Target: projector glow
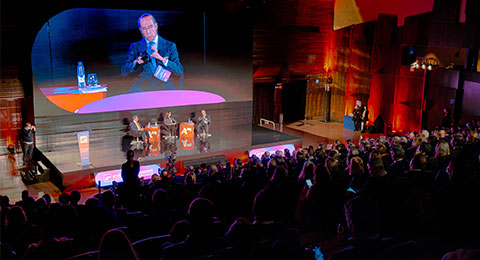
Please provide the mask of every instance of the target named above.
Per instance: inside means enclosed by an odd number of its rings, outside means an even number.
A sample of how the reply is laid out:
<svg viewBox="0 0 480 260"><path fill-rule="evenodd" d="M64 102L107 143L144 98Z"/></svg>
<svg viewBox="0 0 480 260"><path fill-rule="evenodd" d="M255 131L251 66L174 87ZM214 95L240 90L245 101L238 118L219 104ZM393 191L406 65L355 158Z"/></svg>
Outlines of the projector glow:
<svg viewBox="0 0 480 260"><path fill-rule="evenodd" d="M115 170L105 171L97 173L95 176L95 182L97 186L103 187L112 186L114 181L118 183L122 183L123 181L121 174L121 169L117 169ZM152 175L156 173L158 174L160 167L155 164L151 164L153 165L140 166L139 178L143 178L145 180L150 180Z"/></svg>
<svg viewBox="0 0 480 260"><path fill-rule="evenodd" d="M292 152L296 149L295 148L293 144L284 144L286 145L281 145L269 147L254 149L249 151L249 155L251 158L254 154L255 155L260 158L261 158L262 154L264 154L267 150L270 154L275 153L275 151L281 150L284 151L284 149L288 149L291 153Z"/></svg>

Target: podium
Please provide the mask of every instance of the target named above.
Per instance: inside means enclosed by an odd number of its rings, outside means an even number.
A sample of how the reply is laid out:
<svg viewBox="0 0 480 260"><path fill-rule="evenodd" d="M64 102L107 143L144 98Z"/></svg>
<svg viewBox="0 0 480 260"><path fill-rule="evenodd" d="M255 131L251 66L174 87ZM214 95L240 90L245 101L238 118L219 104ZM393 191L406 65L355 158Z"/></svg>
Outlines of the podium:
<svg viewBox="0 0 480 260"><path fill-rule="evenodd" d="M183 123L180 123L180 127L179 132L180 130L180 138L193 138L194 136L194 123L185 122L181 122Z"/></svg>
<svg viewBox="0 0 480 260"><path fill-rule="evenodd" d="M194 123L185 122L181 122L180 125L179 133L180 137L180 149L191 150L194 148Z"/></svg>
<svg viewBox="0 0 480 260"><path fill-rule="evenodd" d="M159 142L160 138L160 125L150 125L152 126L148 126L144 127L145 131L147 131L149 134L150 139L151 137L151 141L155 142Z"/></svg>
<svg viewBox="0 0 480 260"><path fill-rule="evenodd" d="M150 125L152 126L147 126L143 129L149 133L150 141L150 145L149 150L150 155L156 155L160 154L160 125Z"/></svg>

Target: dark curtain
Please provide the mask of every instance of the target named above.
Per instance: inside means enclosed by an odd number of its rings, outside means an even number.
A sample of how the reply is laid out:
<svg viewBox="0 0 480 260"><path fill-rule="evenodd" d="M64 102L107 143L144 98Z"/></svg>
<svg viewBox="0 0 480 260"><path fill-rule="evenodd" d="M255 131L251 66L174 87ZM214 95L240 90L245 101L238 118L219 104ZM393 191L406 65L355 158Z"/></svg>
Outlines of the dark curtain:
<svg viewBox="0 0 480 260"><path fill-rule="evenodd" d="M274 97L275 83L258 83L254 84L253 99L253 124L259 124L261 118L262 118L274 121Z"/></svg>
<svg viewBox="0 0 480 260"><path fill-rule="evenodd" d="M301 81L293 81L287 84L283 84L282 95L282 109L284 116L284 122L293 122L305 119L306 95L307 83L306 79Z"/></svg>

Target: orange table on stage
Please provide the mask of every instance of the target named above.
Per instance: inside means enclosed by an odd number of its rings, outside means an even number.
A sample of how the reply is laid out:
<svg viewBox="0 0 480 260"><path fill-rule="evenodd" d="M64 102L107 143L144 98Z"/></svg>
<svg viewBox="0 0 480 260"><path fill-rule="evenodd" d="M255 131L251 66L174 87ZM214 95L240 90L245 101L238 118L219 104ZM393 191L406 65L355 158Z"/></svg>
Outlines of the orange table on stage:
<svg viewBox="0 0 480 260"><path fill-rule="evenodd" d="M151 138L153 142L158 142L160 139L160 126L158 125L152 125L150 126L146 126L144 127L145 131L148 131Z"/></svg>
<svg viewBox="0 0 480 260"><path fill-rule="evenodd" d="M63 109L75 113L79 109L86 105L99 100L106 98L107 94L106 84L102 84L103 89L100 91L94 91L90 93L88 91L84 93L79 90L77 86L54 87L42 88L40 90L50 102Z"/></svg>
<svg viewBox="0 0 480 260"><path fill-rule="evenodd" d="M194 137L194 123L183 122L181 123L180 124L180 130L179 128L180 133L180 137L186 137L184 138L190 137Z"/></svg>

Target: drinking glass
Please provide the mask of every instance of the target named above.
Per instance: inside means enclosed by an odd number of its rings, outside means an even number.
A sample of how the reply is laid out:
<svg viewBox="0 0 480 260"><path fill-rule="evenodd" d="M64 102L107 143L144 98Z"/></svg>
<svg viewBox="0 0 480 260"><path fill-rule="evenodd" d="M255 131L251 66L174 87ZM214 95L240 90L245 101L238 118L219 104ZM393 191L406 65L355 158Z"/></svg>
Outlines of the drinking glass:
<svg viewBox="0 0 480 260"><path fill-rule="evenodd" d="M96 87L98 85L98 81L96 73L90 73L89 75L88 73L87 82L89 87Z"/></svg>

